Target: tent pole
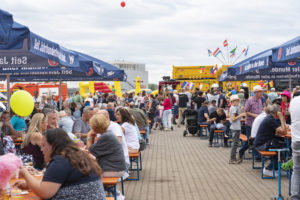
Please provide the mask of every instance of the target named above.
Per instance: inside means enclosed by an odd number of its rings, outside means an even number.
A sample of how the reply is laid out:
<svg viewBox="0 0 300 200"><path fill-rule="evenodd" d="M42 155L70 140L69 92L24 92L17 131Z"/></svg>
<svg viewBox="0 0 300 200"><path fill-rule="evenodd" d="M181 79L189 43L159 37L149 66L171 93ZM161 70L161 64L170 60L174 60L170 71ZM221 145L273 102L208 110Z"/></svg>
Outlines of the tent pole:
<svg viewBox="0 0 300 200"><path fill-rule="evenodd" d="M59 110L62 110L62 81L63 80L59 79Z"/></svg>
<svg viewBox="0 0 300 200"><path fill-rule="evenodd" d="M7 81L7 111L10 112L10 75L8 74L6 75Z"/></svg>
<svg viewBox="0 0 300 200"><path fill-rule="evenodd" d="M292 93L292 85L291 74L289 74L289 92Z"/></svg>

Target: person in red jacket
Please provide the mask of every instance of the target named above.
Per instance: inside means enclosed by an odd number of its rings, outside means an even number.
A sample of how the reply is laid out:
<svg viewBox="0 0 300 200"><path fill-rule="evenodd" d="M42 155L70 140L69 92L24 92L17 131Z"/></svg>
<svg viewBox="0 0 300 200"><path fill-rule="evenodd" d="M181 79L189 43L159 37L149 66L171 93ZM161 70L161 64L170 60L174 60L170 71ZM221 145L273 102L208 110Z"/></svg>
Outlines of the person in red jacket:
<svg viewBox="0 0 300 200"><path fill-rule="evenodd" d="M163 123L164 129L165 131L169 131L171 130L171 126L172 110L171 111L173 103L172 100L172 98L169 92L166 92L164 96L165 96L165 99L163 104L164 108L163 117Z"/></svg>

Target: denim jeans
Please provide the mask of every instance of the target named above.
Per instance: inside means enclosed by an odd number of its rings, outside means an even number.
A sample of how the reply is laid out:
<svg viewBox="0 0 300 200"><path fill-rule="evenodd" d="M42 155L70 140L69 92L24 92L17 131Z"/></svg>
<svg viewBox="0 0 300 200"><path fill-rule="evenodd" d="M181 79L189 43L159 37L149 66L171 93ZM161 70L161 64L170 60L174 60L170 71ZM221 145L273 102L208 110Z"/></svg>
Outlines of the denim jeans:
<svg viewBox="0 0 300 200"><path fill-rule="evenodd" d="M170 110L165 110L163 113L163 124L164 128L169 128L170 130L171 126L171 119L172 115L171 112L171 108Z"/></svg>
<svg viewBox="0 0 300 200"><path fill-rule="evenodd" d="M180 125L185 123L183 123L184 117L183 115L184 111L188 108L179 108L178 120L178 124L176 125L180 126Z"/></svg>
<svg viewBox="0 0 300 200"><path fill-rule="evenodd" d="M241 130L231 130L233 140L233 144L231 150L230 159L234 160L235 158L236 160L236 156L239 140L240 140L240 136Z"/></svg>
<svg viewBox="0 0 300 200"><path fill-rule="evenodd" d="M242 156L248 148L248 141L246 141L246 143L245 141L239 151L239 155ZM251 135L251 129L253 128L245 124L246 134L247 138L249 139Z"/></svg>
<svg viewBox="0 0 300 200"><path fill-rule="evenodd" d="M296 142L292 142L293 161L293 171L291 183L291 200L296 200L300 199L300 141L294 141Z"/></svg>
<svg viewBox="0 0 300 200"><path fill-rule="evenodd" d="M176 115L178 115L179 107L180 106L176 105L172 107L173 119L173 124L176 124Z"/></svg>
<svg viewBox="0 0 300 200"><path fill-rule="evenodd" d="M149 129L150 131L149 126L145 126L147 127L144 127L141 129L146 131L146 132L143 137L144 137L145 140L148 140L149 136Z"/></svg>

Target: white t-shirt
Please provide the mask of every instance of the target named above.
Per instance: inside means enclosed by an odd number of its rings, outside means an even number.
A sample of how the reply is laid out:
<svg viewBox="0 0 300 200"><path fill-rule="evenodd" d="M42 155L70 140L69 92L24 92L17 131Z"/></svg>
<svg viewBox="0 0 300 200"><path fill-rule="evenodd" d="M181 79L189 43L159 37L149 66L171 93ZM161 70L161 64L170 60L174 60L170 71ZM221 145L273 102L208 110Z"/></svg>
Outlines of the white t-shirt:
<svg viewBox="0 0 300 200"><path fill-rule="evenodd" d="M259 127L263 120L267 115L264 111L256 117L252 125L251 132L251 137L254 138L256 137Z"/></svg>
<svg viewBox="0 0 300 200"><path fill-rule="evenodd" d="M121 125L125 130L125 136L127 144L127 146L133 149L139 149L140 147L139 143L138 134L137 134L135 126L127 122L126 122Z"/></svg>
<svg viewBox="0 0 300 200"><path fill-rule="evenodd" d="M130 164L128 150L126 139L123 133L120 125L116 123L111 121L109 126L107 130L108 131L110 131L118 137L122 136L122 148L123 150L126 163Z"/></svg>
<svg viewBox="0 0 300 200"><path fill-rule="evenodd" d="M173 95L176 101L174 104L174 105L178 105L179 99L178 95L174 93Z"/></svg>
<svg viewBox="0 0 300 200"><path fill-rule="evenodd" d="M41 103L41 99L38 95L37 99L34 95L33 98L34 103Z"/></svg>
<svg viewBox="0 0 300 200"><path fill-rule="evenodd" d="M289 110L291 118L291 126L292 142L300 141L300 105L300 96L296 96L298 97L293 98L290 104Z"/></svg>

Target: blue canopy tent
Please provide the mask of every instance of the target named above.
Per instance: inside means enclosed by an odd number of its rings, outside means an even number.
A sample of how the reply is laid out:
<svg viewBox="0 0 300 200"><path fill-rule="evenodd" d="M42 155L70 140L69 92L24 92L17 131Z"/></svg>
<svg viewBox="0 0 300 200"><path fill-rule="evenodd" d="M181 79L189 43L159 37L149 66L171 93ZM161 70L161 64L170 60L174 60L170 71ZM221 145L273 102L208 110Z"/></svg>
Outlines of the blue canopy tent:
<svg viewBox="0 0 300 200"><path fill-rule="evenodd" d="M78 52L69 50L57 44L30 32L29 28L13 21L12 15L0 9L0 79L7 79L8 87L9 89L9 81L59 81L66 80L64 81L89 80L117 80L122 81L126 80L126 75L123 70L119 69L114 66L92 57L82 54ZM8 93L8 100L9 98L9 91Z"/></svg>
<svg viewBox="0 0 300 200"><path fill-rule="evenodd" d="M300 60L300 36L297 37L279 46L272 49L272 61L275 62L283 62L294 61L299 62Z"/></svg>
<svg viewBox="0 0 300 200"><path fill-rule="evenodd" d="M296 62L272 62L272 49L268 50L264 51L255 55L236 64L228 68L228 71L223 73L220 77L218 81L223 81L246 80L268 80L285 79L289 79L290 90L291 88L291 79L300 79L300 63Z"/></svg>

